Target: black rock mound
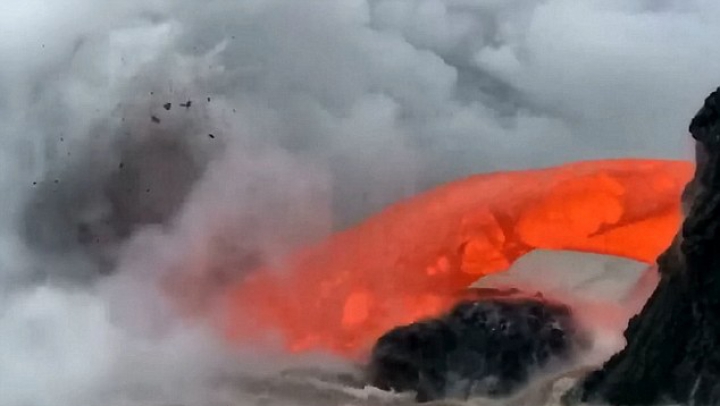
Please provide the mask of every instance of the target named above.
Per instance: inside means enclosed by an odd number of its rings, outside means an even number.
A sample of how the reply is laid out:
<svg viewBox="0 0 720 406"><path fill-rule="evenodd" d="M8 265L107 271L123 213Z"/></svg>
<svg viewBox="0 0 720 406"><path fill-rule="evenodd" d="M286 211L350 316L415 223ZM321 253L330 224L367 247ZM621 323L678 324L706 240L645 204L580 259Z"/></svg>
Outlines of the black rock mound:
<svg viewBox="0 0 720 406"><path fill-rule="evenodd" d="M382 389L401 392L415 391L420 402L445 398L467 398L473 396L497 397L511 394L527 382L532 374L560 360L570 360L584 340L568 306L540 298L492 297L461 302L445 316L395 328L380 338L373 349L369 367L370 383Z"/></svg>

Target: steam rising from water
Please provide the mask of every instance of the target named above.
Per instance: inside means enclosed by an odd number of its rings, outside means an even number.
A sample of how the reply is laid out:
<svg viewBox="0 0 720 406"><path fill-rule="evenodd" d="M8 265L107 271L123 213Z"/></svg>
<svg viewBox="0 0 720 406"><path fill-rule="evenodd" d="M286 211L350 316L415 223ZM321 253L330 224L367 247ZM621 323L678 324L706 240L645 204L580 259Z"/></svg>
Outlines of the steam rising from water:
<svg viewBox="0 0 720 406"><path fill-rule="evenodd" d="M445 181L475 172L546 165L570 160L616 156L690 157L684 138L686 122L703 95L716 84L720 63L717 20L720 7L715 1L473 0L318 0L172 1L4 0L0 8L0 182L2 196L0 256L0 404L51 406L149 400L203 402L212 392L202 385L230 368L253 370L266 363L231 358L210 330L181 323L156 287L170 275L184 275L191 310L211 309L213 293L227 281L260 264L278 261L283 253L356 222L389 203Z"/></svg>

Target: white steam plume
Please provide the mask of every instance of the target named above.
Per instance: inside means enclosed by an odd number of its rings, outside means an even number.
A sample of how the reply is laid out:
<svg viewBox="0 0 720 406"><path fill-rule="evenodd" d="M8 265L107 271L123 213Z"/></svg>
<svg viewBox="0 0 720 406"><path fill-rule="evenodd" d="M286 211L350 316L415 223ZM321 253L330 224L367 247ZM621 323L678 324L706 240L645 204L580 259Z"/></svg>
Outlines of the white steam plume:
<svg viewBox="0 0 720 406"><path fill-rule="evenodd" d="M224 282L259 264L275 261L289 250L357 222L387 204L453 178L478 172L546 165L579 159L628 156L688 158L686 123L706 93L718 84L720 3L710 0L208 0L3 0L0 11L0 227L0 404L8 406L57 406L152 400L202 402L202 384L225 369L228 350L201 326L184 326L156 289L162 277L181 272L196 280L194 297L203 305ZM228 363L242 369L244 360Z"/></svg>

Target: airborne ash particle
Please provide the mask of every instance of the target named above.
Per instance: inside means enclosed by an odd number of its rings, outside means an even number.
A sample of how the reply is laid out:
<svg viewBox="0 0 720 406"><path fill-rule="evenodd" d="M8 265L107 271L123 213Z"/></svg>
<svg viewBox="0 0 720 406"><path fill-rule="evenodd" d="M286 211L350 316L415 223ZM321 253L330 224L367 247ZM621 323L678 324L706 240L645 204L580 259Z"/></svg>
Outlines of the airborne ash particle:
<svg viewBox="0 0 720 406"><path fill-rule="evenodd" d="M189 100L185 103L180 103L181 108L182 107L186 107L184 108L189 109L191 107L192 101Z"/></svg>
<svg viewBox="0 0 720 406"><path fill-rule="evenodd" d="M123 169L124 167L124 162L120 162L118 166L119 169Z"/></svg>
<svg viewBox="0 0 720 406"><path fill-rule="evenodd" d="M159 123L162 121L159 118L153 115L152 117L151 115L151 121L155 123Z"/></svg>
<svg viewBox="0 0 720 406"><path fill-rule="evenodd" d="M213 139L216 137L212 134L208 134L209 137Z"/></svg>
<svg viewBox="0 0 720 406"><path fill-rule="evenodd" d="M211 100L210 96L209 98L208 96L207 101L210 102Z"/></svg>
<svg viewBox="0 0 720 406"><path fill-rule="evenodd" d="M171 109L172 105L172 103L168 102L163 105L163 108L168 111Z"/></svg>

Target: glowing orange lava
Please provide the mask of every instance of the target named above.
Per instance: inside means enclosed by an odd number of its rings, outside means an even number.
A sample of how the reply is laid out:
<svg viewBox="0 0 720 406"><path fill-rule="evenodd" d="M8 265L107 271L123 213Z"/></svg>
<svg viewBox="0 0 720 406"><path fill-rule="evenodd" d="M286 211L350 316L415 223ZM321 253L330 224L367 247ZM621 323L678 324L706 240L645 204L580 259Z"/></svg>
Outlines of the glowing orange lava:
<svg viewBox="0 0 720 406"><path fill-rule="evenodd" d="M363 354L382 333L397 325L438 313L451 305L468 285L484 275L504 270L517 258L535 248L566 249L617 255L651 263L670 242L681 220L679 200L682 189L692 175L693 165L689 162L645 160L610 160L575 163L548 169L477 175L450 183L390 207L356 227L335 235L323 243L302 251L287 259L281 269L260 270L229 291L227 320L230 337L235 340L252 340L276 334L291 351L322 350L354 357Z"/></svg>

